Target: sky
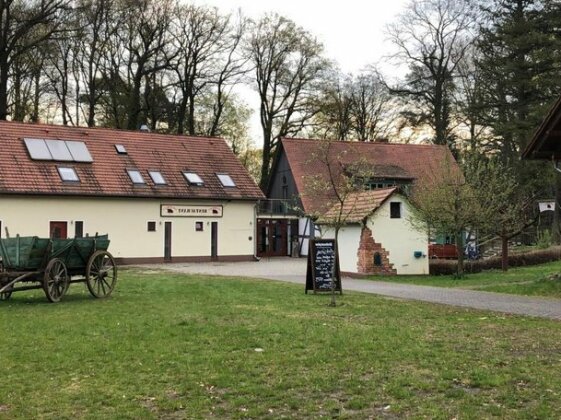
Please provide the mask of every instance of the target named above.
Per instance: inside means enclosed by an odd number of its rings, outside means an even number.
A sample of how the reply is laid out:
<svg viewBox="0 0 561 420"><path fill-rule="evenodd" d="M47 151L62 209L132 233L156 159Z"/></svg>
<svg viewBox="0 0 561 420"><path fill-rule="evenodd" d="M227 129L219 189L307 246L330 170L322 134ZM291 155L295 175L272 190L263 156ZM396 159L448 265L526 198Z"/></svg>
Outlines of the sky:
<svg viewBox="0 0 561 420"><path fill-rule="evenodd" d="M217 7L222 12L234 12L240 9L244 15L253 18L258 18L265 13L274 12L289 18L316 37L324 45L326 57L336 61L343 72L356 73L370 64L376 64L383 73L392 72L392 66L383 58L392 52L392 46L387 40L384 33L385 28L404 8L408 0L346 0L340 1L302 0L278 0L274 1L258 0L193 0L195 4ZM258 104L257 94L249 89L245 89L239 92L251 108L257 110ZM259 147L260 130L258 117L255 110L251 122L251 136Z"/></svg>

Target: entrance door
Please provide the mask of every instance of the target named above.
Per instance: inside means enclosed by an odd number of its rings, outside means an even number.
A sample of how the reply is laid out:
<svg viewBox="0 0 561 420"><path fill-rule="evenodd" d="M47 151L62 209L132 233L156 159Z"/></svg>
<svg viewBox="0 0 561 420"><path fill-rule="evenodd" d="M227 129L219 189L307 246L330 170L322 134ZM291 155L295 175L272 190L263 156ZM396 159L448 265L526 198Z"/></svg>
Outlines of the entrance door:
<svg viewBox="0 0 561 420"><path fill-rule="evenodd" d="M215 261L218 257L218 222L212 222L211 225L211 260Z"/></svg>
<svg viewBox="0 0 561 420"><path fill-rule="evenodd" d="M169 262L171 261L172 257L172 222L165 222L164 231L164 261Z"/></svg>
<svg viewBox="0 0 561 420"><path fill-rule="evenodd" d="M258 234L257 243L257 250L258 256L270 257L279 256L287 256L288 250L287 234L288 228L288 224L286 220L262 219L257 220L257 230Z"/></svg>
<svg viewBox="0 0 561 420"><path fill-rule="evenodd" d="M51 223L50 221L49 237L53 239L67 239L67 222L61 221L52 221Z"/></svg>

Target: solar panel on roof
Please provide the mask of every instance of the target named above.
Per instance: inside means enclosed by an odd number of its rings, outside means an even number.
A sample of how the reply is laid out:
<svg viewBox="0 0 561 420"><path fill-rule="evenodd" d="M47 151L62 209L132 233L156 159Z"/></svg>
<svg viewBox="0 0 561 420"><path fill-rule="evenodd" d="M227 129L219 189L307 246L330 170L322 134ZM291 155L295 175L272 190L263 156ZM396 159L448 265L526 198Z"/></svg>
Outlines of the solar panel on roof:
<svg viewBox="0 0 561 420"><path fill-rule="evenodd" d="M44 140L42 139L37 139L25 138L24 141L27 149L30 156L32 160L53 160L52 156Z"/></svg>
<svg viewBox="0 0 561 420"><path fill-rule="evenodd" d="M65 142L75 162L93 162L93 159L85 143L78 141L67 141Z"/></svg>
<svg viewBox="0 0 561 420"><path fill-rule="evenodd" d="M52 156L53 160L60 161L73 161L74 159L64 141L47 139L45 142Z"/></svg>

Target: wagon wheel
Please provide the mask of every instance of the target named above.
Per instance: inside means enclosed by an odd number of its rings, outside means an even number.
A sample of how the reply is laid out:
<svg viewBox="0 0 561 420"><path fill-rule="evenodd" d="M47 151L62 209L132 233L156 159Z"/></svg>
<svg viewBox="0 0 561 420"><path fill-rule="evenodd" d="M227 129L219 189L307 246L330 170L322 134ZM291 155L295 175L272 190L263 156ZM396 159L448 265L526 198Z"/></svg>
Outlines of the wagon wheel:
<svg viewBox="0 0 561 420"><path fill-rule="evenodd" d="M115 286L117 279L117 268L114 260L111 254L105 251L96 251L89 259L86 269L86 283L89 291L94 297L99 298L108 297L112 292Z"/></svg>
<svg viewBox="0 0 561 420"><path fill-rule="evenodd" d="M49 261L45 270L43 281L43 288L46 296L50 302L58 302L64 295L68 289L70 278L68 274L67 269L63 261L58 258L54 258Z"/></svg>

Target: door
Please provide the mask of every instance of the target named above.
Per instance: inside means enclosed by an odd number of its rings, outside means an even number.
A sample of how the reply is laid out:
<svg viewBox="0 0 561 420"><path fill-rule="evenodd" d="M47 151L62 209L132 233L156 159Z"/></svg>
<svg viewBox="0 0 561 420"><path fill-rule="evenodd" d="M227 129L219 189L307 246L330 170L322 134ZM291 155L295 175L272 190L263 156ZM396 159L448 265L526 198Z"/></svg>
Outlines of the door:
<svg viewBox="0 0 561 420"><path fill-rule="evenodd" d="M172 257L172 222L165 222L164 231L164 261L169 262L171 261Z"/></svg>
<svg viewBox="0 0 561 420"><path fill-rule="evenodd" d="M50 221L49 237L53 239L67 239L67 222L61 221L52 221L51 223Z"/></svg>
<svg viewBox="0 0 561 420"><path fill-rule="evenodd" d="M218 222L212 222L211 225L211 260L217 260L218 256Z"/></svg>
<svg viewBox="0 0 561 420"><path fill-rule="evenodd" d="M287 220L259 219L257 222L257 250L258 256L268 257L281 256L287 256L288 252L288 225Z"/></svg>

